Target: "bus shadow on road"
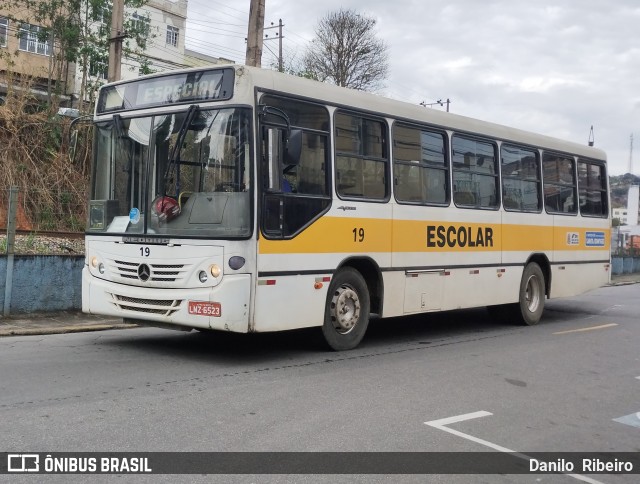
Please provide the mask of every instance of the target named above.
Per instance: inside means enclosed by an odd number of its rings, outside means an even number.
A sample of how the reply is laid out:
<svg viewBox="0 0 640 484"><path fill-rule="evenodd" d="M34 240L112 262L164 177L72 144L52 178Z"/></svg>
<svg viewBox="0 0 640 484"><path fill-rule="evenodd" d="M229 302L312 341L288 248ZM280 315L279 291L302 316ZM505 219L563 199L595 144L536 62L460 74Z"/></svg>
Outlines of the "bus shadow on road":
<svg viewBox="0 0 640 484"><path fill-rule="evenodd" d="M245 334L216 331L206 331L176 332L164 330L145 329L122 332L120 337L102 342L128 347L147 352L169 354L174 357L228 364L266 362L301 356L328 356L333 354L324 341L319 327L271 333L255 333ZM436 341L493 332L510 331L519 327L491 319L485 308L469 309L371 320L366 334L359 347L343 354L358 354L374 351L400 349L407 346L421 345Z"/></svg>

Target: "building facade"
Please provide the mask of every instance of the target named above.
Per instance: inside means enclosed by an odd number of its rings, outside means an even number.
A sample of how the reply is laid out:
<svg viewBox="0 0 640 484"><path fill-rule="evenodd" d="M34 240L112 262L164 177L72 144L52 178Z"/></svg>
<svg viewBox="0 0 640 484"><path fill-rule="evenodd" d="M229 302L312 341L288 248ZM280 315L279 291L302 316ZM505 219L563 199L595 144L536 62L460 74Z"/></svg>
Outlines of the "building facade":
<svg viewBox="0 0 640 484"><path fill-rule="evenodd" d="M79 63L66 62L57 69L56 64L60 46L54 39L42 39L41 31L48 24L38 25L14 19L26 19L33 18L32 12L14 7L10 9L0 1L0 104L10 85L17 89L26 82L31 95L41 101L46 99L51 91L61 93L62 106L79 107L82 101L91 103L96 88L107 80L108 55L106 51L90 62L86 69ZM186 25L188 0L150 0L140 8L125 8L125 23L146 35L146 46L142 50L131 37L125 39L127 50L140 52L140 57L123 55L120 79L132 79L148 72L162 72L184 67L202 66L230 62L230 60L211 57L201 53L185 50ZM86 27L94 32L110 28L108 11L103 15L91 15L95 18ZM85 9L89 3L84 1Z"/></svg>
<svg viewBox="0 0 640 484"><path fill-rule="evenodd" d="M617 218L620 222L621 225L637 226L640 219L640 186L636 185L633 185L629 187L627 199L627 207L613 208L612 211L612 218Z"/></svg>
<svg viewBox="0 0 640 484"><path fill-rule="evenodd" d="M9 89L13 88L19 92L27 90L34 99L40 101L45 101L51 92L66 93L69 80L69 66L65 63L59 65L55 63L53 55L56 43L50 38L42 38L42 31L48 23L38 24L33 21L20 21L15 19L29 19L34 17L29 11L14 7L12 8L0 1L0 103L2 103ZM69 101L70 97L62 95L63 99Z"/></svg>

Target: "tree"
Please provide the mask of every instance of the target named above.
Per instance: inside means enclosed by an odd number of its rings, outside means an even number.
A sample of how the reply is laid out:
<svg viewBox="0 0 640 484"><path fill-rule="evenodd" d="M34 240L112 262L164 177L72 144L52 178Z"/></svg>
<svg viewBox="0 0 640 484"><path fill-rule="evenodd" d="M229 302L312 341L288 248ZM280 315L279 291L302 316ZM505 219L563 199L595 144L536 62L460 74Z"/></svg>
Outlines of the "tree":
<svg viewBox="0 0 640 484"><path fill-rule="evenodd" d="M361 90L374 91L380 89L388 71L388 56L386 43L376 37L375 28L377 22L375 18L359 14L352 10L341 10L329 13L319 22L315 32L316 36L307 50L304 59L305 77L309 77L325 82L330 82L340 86Z"/></svg>
<svg viewBox="0 0 640 484"><path fill-rule="evenodd" d="M37 32L38 40L54 47L50 53L48 100L49 106L55 108L57 102L51 98L62 93L61 89L66 77L66 70L70 64L78 64L81 75L81 82L79 90L81 100L91 100L99 84L91 80L98 72L97 66L107 66L111 9L111 0L7 0L7 6L17 13L8 17L18 24L34 24L39 26ZM140 62L144 69L149 63L143 55L149 35L148 22L141 21L141 17L133 18L129 16L125 20L125 30L128 34L122 54ZM149 0L125 0L125 6L138 9ZM17 29L16 36L24 35L21 29Z"/></svg>

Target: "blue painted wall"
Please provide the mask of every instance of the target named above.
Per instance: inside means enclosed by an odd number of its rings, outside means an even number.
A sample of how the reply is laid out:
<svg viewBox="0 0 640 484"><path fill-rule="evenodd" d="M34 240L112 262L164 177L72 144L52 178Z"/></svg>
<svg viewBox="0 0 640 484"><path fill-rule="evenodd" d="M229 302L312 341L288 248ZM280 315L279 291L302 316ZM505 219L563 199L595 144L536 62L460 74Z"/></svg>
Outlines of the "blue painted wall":
<svg viewBox="0 0 640 484"><path fill-rule="evenodd" d="M612 263L612 274L616 275L623 274L635 273L640 272L640 257L612 257L611 261Z"/></svg>
<svg viewBox="0 0 640 484"><path fill-rule="evenodd" d="M84 263L84 256L63 256L43 255L39 256L21 255L15 255L14 262L12 295L10 307L10 314L67 310L80 310L82 302L81 295L81 274ZM640 258L623 257L612 257L612 274L616 275L626 273L640 272ZM0 255L0 315L4 310L4 298L6 281L7 259L6 255Z"/></svg>
<svg viewBox="0 0 640 484"><path fill-rule="evenodd" d="M81 274L84 263L84 256L65 256L43 255L38 256L20 255L15 255L14 260L12 288L12 295L10 305L10 314L44 311L77 310L81 309ZM4 310L4 305L7 265L7 256L3 254L0 258L0 315Z"/></svg>

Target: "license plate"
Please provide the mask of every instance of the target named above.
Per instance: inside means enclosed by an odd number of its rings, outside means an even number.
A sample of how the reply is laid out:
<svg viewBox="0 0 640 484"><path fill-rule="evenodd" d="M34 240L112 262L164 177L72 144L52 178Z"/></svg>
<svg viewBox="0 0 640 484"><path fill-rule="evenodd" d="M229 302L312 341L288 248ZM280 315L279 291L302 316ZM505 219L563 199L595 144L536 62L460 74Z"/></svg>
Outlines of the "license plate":
<svg viewBox="0 0 640 484"><path fill-rule="evenodd" d="M217 317L221 317L221 304L215 302L193 301L188 301L188 310L189 314L200 315L204 316Z"/></svg>

